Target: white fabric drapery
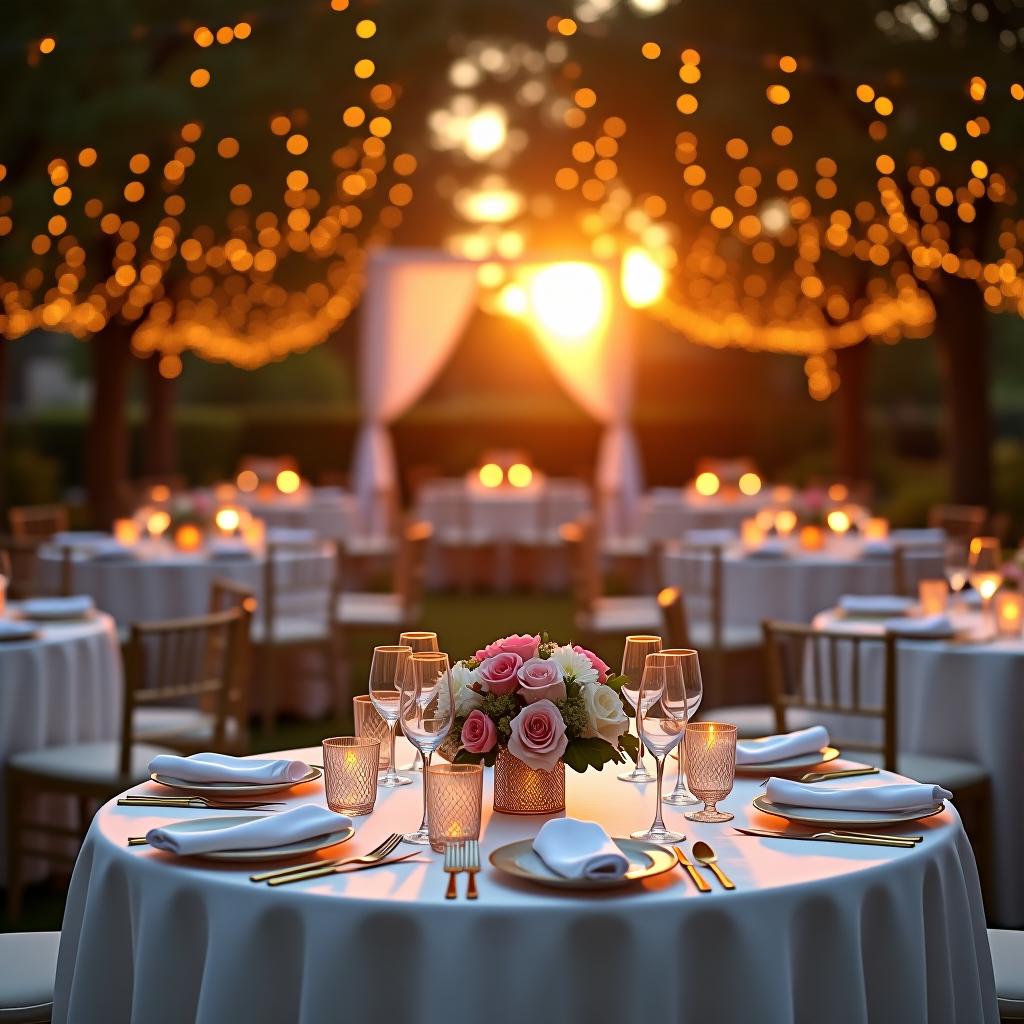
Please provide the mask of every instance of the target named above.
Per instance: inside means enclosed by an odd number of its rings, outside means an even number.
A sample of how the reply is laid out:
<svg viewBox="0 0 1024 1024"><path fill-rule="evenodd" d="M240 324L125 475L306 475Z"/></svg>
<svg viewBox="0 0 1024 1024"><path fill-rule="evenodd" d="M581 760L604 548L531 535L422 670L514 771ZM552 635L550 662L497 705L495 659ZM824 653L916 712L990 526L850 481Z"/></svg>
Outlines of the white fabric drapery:
<svg viewBox="0 0 1024 1024"><path fill-rule="evenodd" d="M378 533L385 531L388 497L397 491L396 457L388 427L420 397L446 365L472 313L477 295L476 264L432 251L392 249L374 252L368 268L368 285L362 313L360 395L363 419L354 454L353 483L365 532ZM574 401L605 428L599 450L595 481L600 497L611 500L618 519L613 528L624 528L643 490L642 460L630 420L633 404L631 345L628 314L608 281L609 315L601 329L579 346L566 346L563 340L536 330L538 344L555 377ZM533 260L523 259L521 265L540 266Z"/></svg>

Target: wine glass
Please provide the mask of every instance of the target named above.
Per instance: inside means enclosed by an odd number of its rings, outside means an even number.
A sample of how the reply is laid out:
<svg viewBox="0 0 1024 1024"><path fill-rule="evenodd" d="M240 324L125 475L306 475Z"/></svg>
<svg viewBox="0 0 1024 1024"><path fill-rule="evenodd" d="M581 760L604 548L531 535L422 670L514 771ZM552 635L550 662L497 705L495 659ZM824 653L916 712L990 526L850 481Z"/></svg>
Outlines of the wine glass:
<svg viewBox="0 0 1024 1024"><path fill-rule="evenodd" d="M661 650L662 641L660 637L651 635L632 635L626 637L622 661L621 673L626 679L620 691L635 710L636 708L646 656ZM618 778L622 781L638 784L645 784L655 780L646 767L643 758L643 747L641 743L636 764L632 770L620 774Z"/></svg>
<svg viewBox="0 0 1024 1024"><path fill-rule="evenodd" d="M986 614L990 613L992 597L999 588L1003 579L1001 571L1002 557L1001 545L996 537L973 537L970 543L969 562L969 582L982 598L983 608Z"/></svg>
<svg viewBox="0 0 1024 1024"><path fill-rule="evenodd" d="M405 667L412 654L411 649L406 645L375 646L372 658L368 690L371 702L388 726L390 757L388 768L378 781L379 787L392 788L411 784L413 780L399 774L395 768L395 736L400 714L400 700L399 683L404 674Z"/></svg>
<svg viewBox="0 0 1024 1024"><path fill-rule="evenodd" d="M695 650L681 649L669 649L661 653L679 658L684 676L687 704L687 719L691 720L699 708L702 700L702 680L698 654ZM676 784L672 793L662 798L664 803L676 806L691 805L700 802L687 786L685 762L685 743L679 745L677 752L678 763Z"/></svg>
<svg viewBox="0 0 1024 1024"><path fill-rule="evenodd" d="M406 663L400 686L400 719L405 737L421 752L425 768L429 768L433 752L444 742L454 724L454 699L448 654L427 651L412 653ZM402 837L406 843L418 845L429 845L427 793L427 773L424 771L423 802L423 815L419 829Z"/></svg>
<svg viewBox="0 0 1024 1024"><path fill-rule="evenodd" d="M968 544L962 539L952 539L946 543L944 554L944 569L945 575L954 594L962 592L968 581L969 569L969 555Z"/></svg>
<svg viewBox="0 0 1024 1024"><path fill-rule="evenodd" d="M648 830L631 833L633 839L667 843L678 842L684 840L684 835L667 830L663 822L661 793L665 758L683 739L686 727L687 705L682 659L677 656L654 653L646 656L637 708L637 720L641 741L655 758L657 771L656 810L654 822Z"/></svg>
<svg viewBox="0 0 1024 1024"><path fill-rule="evenodd" d="M431 631L405 631L400 634L399 643L410 647L413 653L425 651L439 652L438 639L438 633ZM408 771L422 771L422 760L420 754L416 751L413 762L403 770Z"/></svg>

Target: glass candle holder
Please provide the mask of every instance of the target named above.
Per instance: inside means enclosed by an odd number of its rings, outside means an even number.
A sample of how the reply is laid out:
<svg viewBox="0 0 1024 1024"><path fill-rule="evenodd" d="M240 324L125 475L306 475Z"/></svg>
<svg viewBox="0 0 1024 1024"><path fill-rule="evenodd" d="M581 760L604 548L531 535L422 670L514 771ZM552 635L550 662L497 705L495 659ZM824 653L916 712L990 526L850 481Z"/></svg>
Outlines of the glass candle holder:
<svg viewBox="0 0 1024 1024"><path fill-rule="evenodd" d="M1006 637L1021 637L1024 624L1024 594L1012 591L1006 591L996 595L994 604L996 620L996 627L998 635Z"/></svg>
<svg viewBox="0 0 1024 1024"><path fill-rule="evenodd" d="M141 531L139 523L132 519L126 518L115 519L113 525L113 533L115 540L124 545L129 546L136 544L139 540Z"/></svg>
<svg viewBox="0 0 1024 1024"><path fill-rule="evenodd" d="M881 517L869 517L862 523L862 533L864 538L870 540L884 540L888 538L889 532L889 523L888 519Z"/></svg>
<svg viewBox="0 0 1024 1024"><path fill-rule="evenodd" d="M741 523L741 541L744 547L750 549L758 548L763 542L765 538L765 532L761 527L757 519L753 518L744 519Z"/></svg>
<svg viewBox="0 0 1024 1024"><path fill-rule="evenodd" d="M440 763L427 766L424 778L427 794L429 839L431 847L441 853L447 843L480 838L481 823L483 766L479 764L454 764Z"/></svg>
<svg viewBox="0 0 1024 1024"><path fill-rule="evenodd" d="M796 512L791 509L783 509L776 511L774 523L776 532L780 537L786 537L790 536L797 525L798 519Z"/></svg>
<svg viewBox="0 0 1024 1024"><path fill-rule="evenodd" d="M821 550L824 546L825 536L824 531L820 526L814 525L805 525L800 529L799 538L800 547L808 551L816 551Z"/></svg>
<svg viewBox="0 0 1024 1024"><path fill-rule="evenodd" d="M691 790L705 805L703 810L685 813L685 818L699 822L723 822L733 819L733 814L717 810L715 805L732 791L735 775L737 726L713 722L693 722L686 725L685 750L687 762L687 780Z"/></svg>
<svg viewBox="0 0 1024 1024"><path fill-rule="evenodd" d="M328 807L333 811L350 815L366 815L372 811L375 803L380 745L379 740L362 737L334 737L322 740L325 786Z"/></svg>
<svg viewBox="0 0 1024 1024"><path fill-rule="evenodd" d="M922 612L927 615L941 614L946 611L949 600L949 587L946 579L923 579L918 583L919 601Z"/></svg>
<svg viewBox="0 0 1024 1024"><path fill-rule="evenodd" d="M196 525L192 524L184 524L175 531L174 538L175 545L180 551L187 552L192 552L196 551L201 547L203 539L202 533Z"/></svg>
<svg viewBox="0 0 1024 1024"><path fill-rule="evenodd" d="M387 723L373 705L369 694L360 694L353 697L354 727L356 738L367 739L375 739L380 742L379 761L379 770L387 770L390 758L386 742L389 736Z"/></svg>

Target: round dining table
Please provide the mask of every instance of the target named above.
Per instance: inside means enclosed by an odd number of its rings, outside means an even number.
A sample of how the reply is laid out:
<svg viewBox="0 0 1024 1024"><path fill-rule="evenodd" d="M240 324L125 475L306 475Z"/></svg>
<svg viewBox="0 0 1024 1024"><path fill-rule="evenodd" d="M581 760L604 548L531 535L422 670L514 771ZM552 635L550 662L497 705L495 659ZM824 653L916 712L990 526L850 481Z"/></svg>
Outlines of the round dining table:
<svg viewBox="0 0 1024 1024"><path fill-rule="evenodd" d="M269 529L281 528L310 530L318 539L340 541L354 533L357 519L357 507L355 497L342 489L333 487L311 488L306 487L294 494L240 495L236 499L256 517L263 520Z"/></svg>
<svg viewBox="0 0 1024 1024"><path fill-rule="evenodd" d="M607 892L579 892L544 887L504 875L486 861L502 844L533 837L546 818L492 813L490 771L485 772L479 900L465 900L465 880L459 879L459 899L448 901L441 856L422 846L412 860L351 874L336 874L271 889L248 878L263 867L179 858L144 846L127 846L127 839L174 820L211 816L211 811L105 805L94 819L75 869L67 903L56 980L53 1021L225 1022L312 1024L334 1019L426 1024L585 1021L595 1024L662 1020L682 1024L775 1024L826 1019L832 1024L996 1023L998 1014L978 878L971 849L954 808L911 825L924 841L909 849L743 837L728 824L691 824L674 808L665 808L669 827L685 827L687 853L693 840L709 841L737 888L727 892L705 871L713 889L702 894L680 868ZM617 837L650 823L654 790L619 782L611 764L602 771L567 775L567 814L597 821ZM421 776L413 786L379 791L372 815L355 819L356 836L348 845L321 852L320 858L365 854L391 833L414 829L421 815ZM720 805L736 815L735 823L778 829L786 824L751 807L760 780L743 778ZM289 806L325 802L323 782L298 786L284 796ZM319 748L287 754L319 762ZM135 791L157 791L150 782Z"/></svg>
<svg viewBox="0 0 1024 1024"><path fill-rule="evenodd" d="M36 635L32 639L0 642L0 793L7 760L16 753L68 744L110 740L118 735L123 689L123 675L116 625L112 617L96 611L76 620L36 622L22 619L18 602L10 602L6 614L32 626ZM72 826L76 809L68 800L55 797L40 798L39 815ZM0 815L0 870L6 870L6 814ZM26 873L31 880L42 876L37 866L30 865Z"/></svg>
<svg viewBox="0 0 1024 1024"><path fill-rule="evenodd" d="M1024 928L1024 884L1019 871L1024 858L1024 752L1017 729L1024 718L1024 637L994 637L992 623L979 611L957 610L948 617L956 635L949 639L900 639L898 653L898 749L907 753L957 758L983 766L989 773L992 805L992 890L987 904L992 923L1009 928ZM860 671L864 701L881 703L884 672L884 652L881 643L862 646ZM814 627L835 632L883 637L886 627L881 620L847 616L836 609L815 616ZM837 727L850 739L878 740L878 735L851 735L852 720L837 715Z"/></svg>

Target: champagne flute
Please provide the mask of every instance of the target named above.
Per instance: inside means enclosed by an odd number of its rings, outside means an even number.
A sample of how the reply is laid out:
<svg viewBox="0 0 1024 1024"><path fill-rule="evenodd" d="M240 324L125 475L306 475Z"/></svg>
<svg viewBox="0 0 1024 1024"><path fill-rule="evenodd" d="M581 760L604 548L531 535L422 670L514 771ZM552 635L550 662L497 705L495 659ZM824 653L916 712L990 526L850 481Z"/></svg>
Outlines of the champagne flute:
<svg viewBox="0 0 1024 1024"><path fill-rule="evenodd" d="M636 710L646 655L661 651L662 637L650 635L632 635L626 637L621 669L621 674L627 679L620 691L634 709ZM637 784L645 784L655 780L646 767L643 758L643 747L641 743L636 764L632 770L624 772L617 777L622 781Z"/></svg>
<svg viewBox="0 0 1024 1024"><path fill-rule="evenodd" d="M699 708L702 700L702 680L698 654L695 650L681 649L669 649L661 653L679 658L683 673L687 704L687 719L691 720ZM687 786L684 742L679 745L677 752L677 778L675 787L672 793L662 798L664 803L675 806L693 805L700 802Z"/></svg>
<svg viewBox="0 0 1024 1024"><path fill-rule="evenodd" d="M431 631L405 631L400 634L399 644L410 646L413 653L425 651L439 652L438 639L438 633ZM412 764L402 770L409 771L422 771L422 758L417 750Z"/></svg>
<svg viewBox="0 0 1024 1024"><path fill-rule="evenodd" d="M654 822L648 830L631 833L633 839L665 843L680 842L685 838L684 834L668 831L663 822L661 795L665 758L684 738L687 716L687 703L682 660L679 656L654 653L646 656L637 708L637 720L641 740L655 759L657 771L656 808Z"/></svg>
<svg viewBox="0 0 1024 1024"><path fill-rule="evenodd" d="M390 759L387 770L378 780L378 785L386 789L412 784L412 780L397 773L395 766L395 737L400 711L400 701L399 682L404 674L405 666L412 654L411 649L405 645L375 646L372 658L368 690L371 702L388 726Z"/></svg>
<svg viewBox="0 0 1024 1024"><path fill-rule="evenodd" d="M444 742L454 724L454 699L448 654L427 651L412 653L406 663L400 686L400 718L404 734L422 754L425 768L429 768L434 751ZM402 837L405 842L416 845L429 845L427 787L428 773L424 771L423 814L419 829Z"/></svg>
<svg viewBox="0 0 1024 1024"><path fill-rule="evenodd" d="M992 598L1002 583L1003 577L1001 572L1002 554L1000 542L996 537L973 537L970 543L969 566L969 582L982 598L984 613L990 615Z"/></svg>
<svg viewBox="0 0 1024 1024"><path fill-rule="evenodd" d="M953 539L946 543L944 555L944 567L945 575L954 594L960 594L968 583L969 569L969 552L967 543L961 539Z"/></svg>

